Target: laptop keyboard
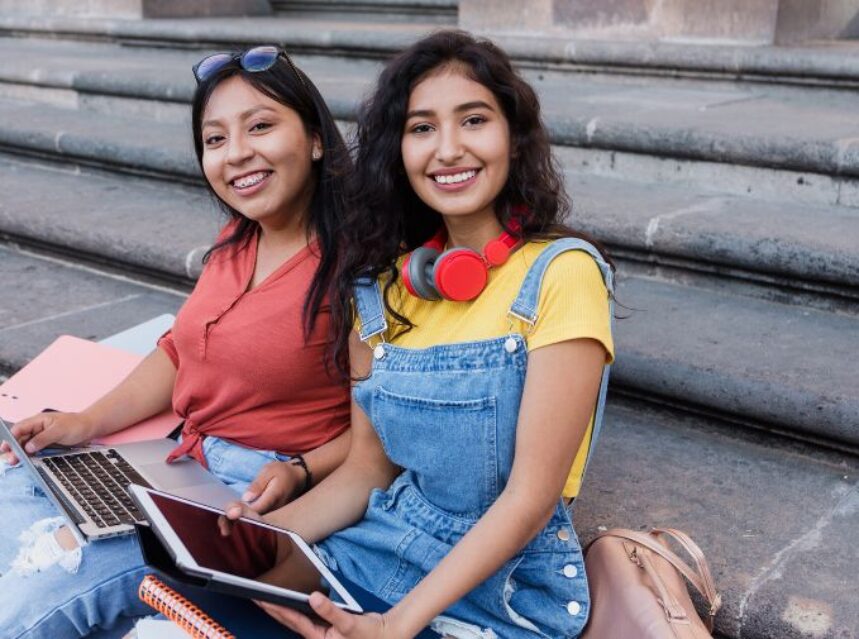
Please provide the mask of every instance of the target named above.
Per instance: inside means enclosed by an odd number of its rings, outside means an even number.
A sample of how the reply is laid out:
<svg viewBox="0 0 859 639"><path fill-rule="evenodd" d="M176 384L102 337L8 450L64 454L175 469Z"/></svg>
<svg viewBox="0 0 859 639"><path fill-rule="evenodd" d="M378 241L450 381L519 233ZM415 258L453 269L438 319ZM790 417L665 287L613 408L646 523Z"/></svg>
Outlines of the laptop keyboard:
<svg viewBox="0 0 859 639"><path fill-rule="evenodd" d="M77 453L45 458L42 461L53 473L95 523L101 528L124 524L130 524L145 519L133 502L126 488L131 483L147 487L152 487L132 466L113 449Z"/></svg>

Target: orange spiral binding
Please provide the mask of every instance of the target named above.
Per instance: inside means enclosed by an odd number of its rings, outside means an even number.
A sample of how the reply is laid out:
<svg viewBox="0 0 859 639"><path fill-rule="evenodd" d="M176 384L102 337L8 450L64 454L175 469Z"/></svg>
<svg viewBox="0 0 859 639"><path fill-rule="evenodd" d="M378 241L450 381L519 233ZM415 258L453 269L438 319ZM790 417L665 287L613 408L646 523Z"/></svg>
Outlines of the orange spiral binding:
<svg viewBox="0 0 859 639"><path fill-rule="evenodd" d="M207 615L203 611L153 575L147 575L140 584L138 595L142 601L167 617L195 639L236 639L236 637Z"/></svg>

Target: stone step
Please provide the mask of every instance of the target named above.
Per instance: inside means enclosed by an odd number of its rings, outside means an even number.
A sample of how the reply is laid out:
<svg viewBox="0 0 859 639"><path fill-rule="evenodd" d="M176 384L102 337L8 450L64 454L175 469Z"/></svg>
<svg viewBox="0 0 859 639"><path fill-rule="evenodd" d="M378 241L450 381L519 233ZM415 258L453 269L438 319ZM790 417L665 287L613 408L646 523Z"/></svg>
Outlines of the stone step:
<svg viewBox="0 0 859 639"><path fill-rule="evenodd" d="M60 335L69 334L88 339L99 340L164 313L175 313L184 301L184 293L163 287L148 286L124 277L115 276L53 258L33 254L8 245L0 245L0 331L0 374L9 375L25 364Z"/></svg>
<svg viewBox="0 0 859 639"><path fill-rule="evenodd" d="M832 206L815 209L787 204L775 205L746 198L694 195L677 187L646 185L572 173L567 180L576 205L570 224L601 239L627 268L639 264L672 268L679 272L702 272L761 285L752 294L782 301L804 294L805 304L859 315L859 258L855 250L855 237L859 237L859 215ZM199 272L199 261L222 219L210 197L200 188L79 167L0 156L0 186L7 195L0 204L0 235L81 259L135 272L177 284L189 284ZM71 215L69 202L75 202Z"/></svg>
<svg viewBox="0 0 859 639"><path fill-rule="evenodd" d="M489 33L521 66L536 69L554 69L588 73L600 73L646 77L650 81L668 78L687 80L697 79L713 82L729 82L777 84L815 89L859 89L859 44L854 40L815 41L787 46L751 46L747 44L699 43L671 41L573 37L569 35L548 33L527 34Z"/></svg>
<svg viewBox="0 0 859 639"><path fill-rule="evenodd" d="M35 155L109 168L120 172L150 174L172 181L181 181L198 184L202 183L199 168L193 154L190 129L187 125L163 122L147 122L139 117L121 117L34 104L30 102L0 98L0 146L13 154ZM140 135L144 126L146 130L145 135Z"/></svg>
<svg viewBox="0 0 859 639"><path fill-rule="evenodd" d="M706 552L725 603L716 623L719 634L736 639L800 639L812 635L820 639L846 638L859 621L853 596L858 582L853 567L859 557L852 542L859 514L859 462L855 456L828 451L706 418L612 394L609 402L603 434L576 508L576 524L583 541L590 540L598 530L619 525L642 530L654 525L676 526L690 533ZM0 371L6 375L20 367L62 333L97 340L162 312L177 312L183 295L5 246L0 249L3 274L0 287Z"/></svg>
<svg viewBox="0 0 859 639"><path fill-rule="evenodd" d="M160 121L185 124L190 121L190 105L196 85L190 68L206 54L198 51L132 48L94 43L18 39L0 37L0 83L3 87L2 96L47 103L55 106L109 114L121 114ZM324 94L334 116L346 120L353 118L358 101L382 67L379 63L371 60L349 59L333 60L327 57L310 55L295 58Z"/></svg>
<svg viewBox="0 0 859 639"><path fill-rule="evenodd" d="M853 389L859 366L859 317L820 311L739 295L732 287L722 286L709 289L626 274L619 287L619 314L631 316L617 322L619 359L613 378L616 388L652 401L683 406L835 446L859 447L859 406ZM17 195L0 205L0 231L6 238L74 259L107 264L115 270L137 272L186 288L198 271L200 257L215 234L219 218L202 190L86 171L78 173L0 159L0 186ZM839 366L832 365L832 352L841 354ZM755 361L747 361L749 352L757 353Z"/></svg>
<svg viewBox="0 0 859 639"><path fill-rule="evenodd" d="M856 249L859 232L859 217L854 209L825 205L805 205L792 202L771 202L743 196L697 192L682 185L648 184L570 172L567 176L567 186L572 196L574 209L570 222L572 226L596 236L609 247L613 255L638 271L655 272L665 277L684 278L697 274L746 285L743 289L747 294L779 301L856 314L859 310L859 258Z"/></svg>
<svg viewBox="0 0 859 639"><path fill-rule="evenodd" d="M761 85L751 87L649 86L645 83L582 77L571 83L569 75L557 71L530 75L540 93L553 142L566 165L576 171L648 182L673 182L702 189L779 201L790 200L811 204L859 205L859 125L853 116L854 100L850 94L833 92L822 94L798 89L777 91ZM188 68L199 57L187 52L152 51L82 43L26 41L0 38L0 80L12 87L6 96L53 101L65 106L82 106L99 112L122 113L175 122L184 121L183 103L189 100L194 86ZM312 56L298 59L319 84L336 117L345 120L352 118L357 104L369 88L379 68L378 62Z"/></svg>
<svg viewBox="0 0 859 639"><path fill-rule="evenodd" d="M385 58L439 26L431 23L364 22L332 19L316 16L306 18L265 16L261 17L198 18L143 20L101 18L49 17L18 15L0 15L0 32L4 35L107 42L138 46L204 49L233 49L254 44L282 44L290 51L362 58Z"/></svg>
<svg viewBox="0 0 859 639"><path fill-rule="evenodd" d="M0 203L0 234L13 241L62 255L79 262L83 261L156 279L172 286L189 287L199 274L202 256L217 234L218 228L226 218L203 188L142 179L129 175L119 175L92 170L0 156L0 188L8 195Z"/></svg>
<svg viewBox="0 0 859 639"><path fill-rule="evenodd" d="M615 327L619 357L612 374L613 387L653 402L660 402L733 420L739 425L751 425L832 446L859 452L859 401L855 381L859 376L859 318L738 295L729 289L707 289L646 277L626 275L620 278L617 295L619 303Z"/></svg>
<svg viewBox="0 0 859 639"><path fill-rule="evenodd" d="M841 308L855 303L857 265L853 243L859 221L854 209L824 204L804 204L792 191L784 194L794 201L773 203L727 192L702 192L685 184L650 184L602 176L600 170L587 175L568 147L556 147L568 170L568 184L578 208L572 223L592 232L633 261L689 268L733 276L790 291L805 290L831 300L829 305ZM202 183L192 152L188 127L186 123L154 122L133 113L124 117L43 105L34 108L32 103L19 100L0 100L0 144L9 152L39 155L75 164L88 164L117 171L154 175L173 182ZM325 76L325 87L341 93L331 101L335 108L347 109L348 91L338 77ZM821 186L816 186L824 196L837 200ZM170 269L170 273L185 273L185 269ZM146 136L140 136L142 122L146 128Z"/></svg>
<svg viewBox="0 0 859 639"><path fill-rule="evenodd" d="M457 24L458 0L270 0L274 12L281 15L310 17L319 15L354 20L396 22L413 22L434 23L452 26Z"/></svg>
<svg viewBox="0 0 859 639"><path fill-rule="evenodd" d="M859 528L859 459L733 428L728 424L609 396L603 432L575 508L575 525L584 543L600 530L617 526L646 530L654 526L675 527L688 532L705 553L724 604L716 619L717 635L737 639L836 639L854 637L859 624L859 611L855 596L859 583L854 567L859 557L854 539Z"/></svg>
<svg viewBox="0 0 859 639"><path fill-rule="evenodd" d="M849 40L814 42L788 46L753 46L737 44L581 38L563 32L535 33L486 32L521 65L541 70L554 69L590 73L594 72L655 78L696 78L711 81L796 85L812 88L856 88L859 84L859 44ZM438 26L434 18L418 23L379 22L346 20L317 9L314 15L286 16L140 20L0 15L0 33L17 36L91 40L149 46L166 46L180 48L233 48L254 43L283 43L291 52L310 51L329 55L385 58L415 38ZM453 5L449 0L403 0L406 5ZM347 4L336 0L300 0L303 5ZM358 0L364 5L403 4L394 0ZM401 20L406 11L398 8L397 12Z"/></svg>

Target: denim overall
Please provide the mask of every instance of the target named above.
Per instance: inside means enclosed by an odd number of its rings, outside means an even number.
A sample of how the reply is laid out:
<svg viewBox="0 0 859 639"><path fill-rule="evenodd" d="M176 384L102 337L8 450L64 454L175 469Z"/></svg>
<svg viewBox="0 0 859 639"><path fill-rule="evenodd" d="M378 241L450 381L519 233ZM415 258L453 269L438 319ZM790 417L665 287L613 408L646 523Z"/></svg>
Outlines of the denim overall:
<svg viewBox="0 0 859 639"><path fill-rule="evenodd" d="M405 470L386 491L373 490L364 519L353 527L340 531L319 544L319 555L336 570L390 604L395 604L438 564L496 500L508 481L513 461L517 423L527 364L525 337L512 331L509 336L408 350L381 341L375 348L371 376L354 387L354 398L370 418L390 459ZM567 509L560 499L548 524L528 545L497 572L446 611L433 624L434 630L457 637L503 638L576 637L581 633L589 613L589 597L581 549ZM527 273L509 315L534 327L541 283L551 261L564 251L583 250L592 255L601 269L608 292L612 291L612 272L591 244L567 237L548 244ZM360 338L365 341L387 330L379 285L365 280L356 286L356 303L362 326ZM609 367L604 368L591 441L597 440L604 406Z"/></svg>

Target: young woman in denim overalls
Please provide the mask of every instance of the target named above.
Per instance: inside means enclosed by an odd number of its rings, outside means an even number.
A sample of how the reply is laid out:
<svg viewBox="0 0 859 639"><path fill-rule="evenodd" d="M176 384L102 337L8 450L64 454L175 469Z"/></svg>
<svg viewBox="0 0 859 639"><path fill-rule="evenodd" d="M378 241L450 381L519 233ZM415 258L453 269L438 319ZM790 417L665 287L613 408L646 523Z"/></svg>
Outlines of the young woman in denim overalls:
<svg viewBox="0 0 859 639"><path fill-rule="evenodd" d="M558 223L567 209L533 90L512 71L507 57L494 46L459 32L442 32L415 44L388 65L360 118L357 169L364 209L355 212L333 317L341 319L340 360L348 342L353 375L360 379L353 389L352 446L345 464L313 491L268 517L314 541L324 562L393 606L387 613L352 616L336 608L321 594L312 595L311 605L332 627L323 628L295 611L263 603L265 610L306 637L413 637L428 625L442 634L460 638L577 637L589 616L589 597L581 550L564 497L575 496L592 441L597 439L613 346L610 332L612 267L595 247ZM438 256L432 269L411 264L432 257L431 249L466 247L483 254L491 269L478 262L488 280L482 292L463 291L479 275L440 271ZM512 239L510 256L498 255L498 238ZM347 304L354 289L354 315Z"/></svg>

